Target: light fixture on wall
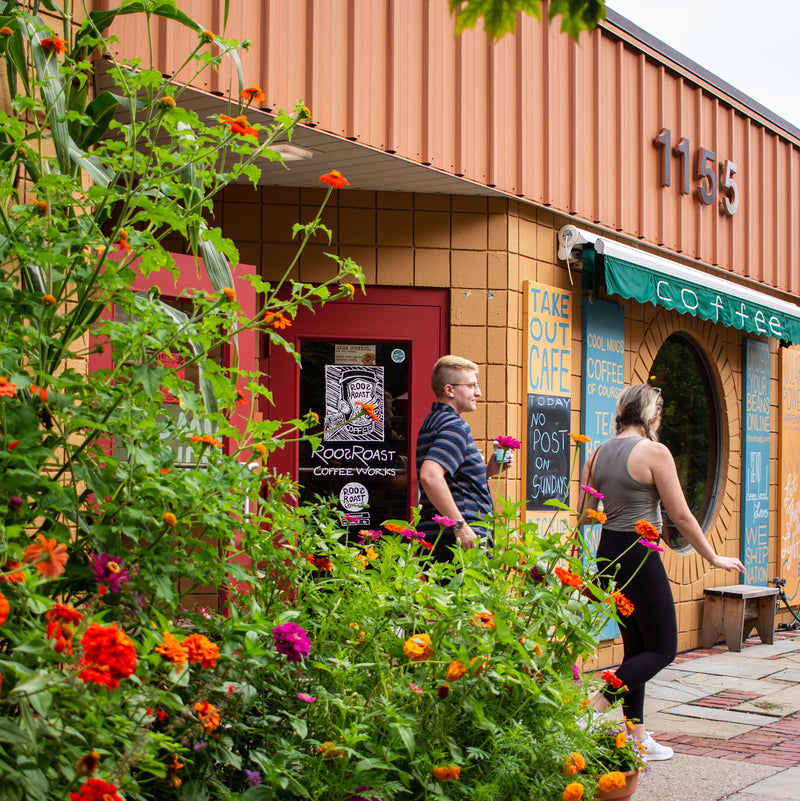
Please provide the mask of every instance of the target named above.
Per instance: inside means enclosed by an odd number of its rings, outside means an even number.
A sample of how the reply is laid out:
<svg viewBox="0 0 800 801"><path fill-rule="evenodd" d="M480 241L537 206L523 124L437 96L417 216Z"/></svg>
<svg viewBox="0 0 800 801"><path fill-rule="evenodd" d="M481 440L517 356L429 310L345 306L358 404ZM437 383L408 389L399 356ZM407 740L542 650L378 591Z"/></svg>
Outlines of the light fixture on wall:
<svg viewBox="0 0 800 801"><path fill-rule="evenodd" d="M315 151L309 148L286 141L281 141L271 145L270 148L274 151L281 154L284 162L306 160L310 159L315 155Z"/></svg>

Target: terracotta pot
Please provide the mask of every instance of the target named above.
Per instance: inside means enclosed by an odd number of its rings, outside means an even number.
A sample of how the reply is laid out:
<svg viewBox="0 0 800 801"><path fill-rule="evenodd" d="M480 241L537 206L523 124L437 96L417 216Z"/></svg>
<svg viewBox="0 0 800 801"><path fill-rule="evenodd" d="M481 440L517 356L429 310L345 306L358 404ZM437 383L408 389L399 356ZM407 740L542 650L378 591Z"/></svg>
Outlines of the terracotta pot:
<svg viewBox="0 0 800 801"><path fill-rule="evenodd" d="M623 775L626 777L626 785L607 792L598 790L596 798L603 801L627 801L631 799L637 787L638 779L638 770L625 771Z"/></svg>

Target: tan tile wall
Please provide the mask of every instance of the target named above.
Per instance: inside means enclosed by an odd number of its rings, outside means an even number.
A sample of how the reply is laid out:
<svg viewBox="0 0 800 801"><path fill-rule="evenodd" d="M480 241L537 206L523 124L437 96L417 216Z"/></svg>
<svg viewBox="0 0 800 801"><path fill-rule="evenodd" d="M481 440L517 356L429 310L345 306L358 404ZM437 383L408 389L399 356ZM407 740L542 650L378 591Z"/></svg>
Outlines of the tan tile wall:
<svg viewBox="0 0 800 801"><path fill-rule="evenodd" d="M572 368L572 431L580 431L581 339L581 302L580 275L571 286L566 268L557 258L556 232L567 221L545 209L539 209L511 200L393 193L335 192L322 218L333 232L332 244L315 242L303 255L292 276L308 282L330 279L335 270L324 251L352 257L365 271L368 286L450 287L451 294L450 351L475 360L481 367L483 402L469 420L479 447L501 432L520 438L523 430L522 377L523 344L522 285L526 280L553 285L573 293ZM691 334L704 349L715 372L723 409L723 485L710 540L719 554L739 555L741 367L741 333L653 307L622 301L626 311L626 382L645 381L658 348L671 333L681 330ZM227 189L216 215L225 235L236 239L242 261L260 264L264 278L278 279L296 251L288 233L294 223L310 221L325 193L321 190L234 187ZM710 572L697 554L680 555L668 551L664 556L677 608L680 651L697 647L702 619L703 588L737 582L737 578L718 570ZM777 522L777 434L773 433L771 467L771 519ZM779 391L777 350L773 342L773 432L777 428ZM598 664L615 664L622 660L620 641L602 647ZM515 467L504 493L519 498L519 468ZM777 534L770 538L770 566L777 571ZM577 480L573 482L573 502L577 496Z"/></svg>

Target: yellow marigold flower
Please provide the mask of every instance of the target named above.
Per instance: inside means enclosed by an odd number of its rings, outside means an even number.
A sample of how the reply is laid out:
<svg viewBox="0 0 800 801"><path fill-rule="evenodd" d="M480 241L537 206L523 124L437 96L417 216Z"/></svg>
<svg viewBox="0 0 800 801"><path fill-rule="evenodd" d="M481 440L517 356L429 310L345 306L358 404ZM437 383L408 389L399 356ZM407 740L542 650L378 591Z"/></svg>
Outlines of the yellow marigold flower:
<svg viewBox="0 0 800 801"><path fill-rule="evenodd" d="M423 661L429 659L433 654L432 642L429 635L424 633L412 636L406 640L403 649L405 655L412 661Z"/></svg>
<svg viewBox="0 0 800 801"><path fill-rule="evenodd" d="M167 108L174 109L176 106L176 101L172 96L166 95L159 99L159 104Z"/></svg>
<svg viewBox="0 0 800 801"><path fill-rule="evenodd" d="M617 734L615 741L616 746L619 750L625 747L627 740L627 736L624 731Z"/></svg>
<svg viewBox="0 0 800 801"><path fill-rule="evenodd" d="M162 519L165 524L171 528L176 528L177 524L177 518L172 512L166 512L162 514Z"/></svg>
<svg viewBox="0 0 800 801"><path fill-rule="evenodd" d="M50 294L45 294L42 298L43 303L48 306L54 306L57 302L56 298Z"/></svg>
<svg viewBox="0 0 800 801"><path fill-rule="evenodd" d="M615 789L623 787L626 783L626 779L623 773L618 771L614 771L601 775L598 780L598 786L601 791L605 792L609 792Z"/></svg>
<svg viewBox="0 0 800 801"><path fill-rule="evenodd" d="M466 673L466 666L461 662L457 660L452 660L448 666L446 677L448 681L454 681L463 677Z"/></svg>
<svg viewBox="0 0 800 801"><path fill-rule="evenodd" d="M232 302L236 300L236 292L233 288L225 287L222 291L222 293L228 302Z"/></svg>
<svg viewBox="0 0 800 801"><path fill-rule="evenodd" d="M460 773L460 767L451 765L448 766L434 767L432 772L434 777L435 778L440 781L445 781L458 780Z"/></svg>
<svg viewBox="0 0 800 801"><path fill-rule="evenodd" d="M200 34L200 39L205 43L209 44L213 44L216 38L214 33L209 30L203 30Z"/></svg>
<svg viewBox="0 0 800 801"><path fill-rule="evenodd" d="M572 752L564 759L564 767L567 775L573 775L584 770L586 765L584 757L579 752Z"/></svg>
<svg viewBox="0 0 800 801"><path fill-rule="evenodd" d="M160 654L173 664L180 665L184 665L188 660L188 652L179 641L176 637L168 632L163 632L164 641L155 647L155 652Z"/></svg>
<svg viewBox="0 0 800 801"><path fill-rule="evenodd" d="M562 794L563 801L578 801L583 797L584 791L584 785L578 782L574 782L567 785Z"/></svg>

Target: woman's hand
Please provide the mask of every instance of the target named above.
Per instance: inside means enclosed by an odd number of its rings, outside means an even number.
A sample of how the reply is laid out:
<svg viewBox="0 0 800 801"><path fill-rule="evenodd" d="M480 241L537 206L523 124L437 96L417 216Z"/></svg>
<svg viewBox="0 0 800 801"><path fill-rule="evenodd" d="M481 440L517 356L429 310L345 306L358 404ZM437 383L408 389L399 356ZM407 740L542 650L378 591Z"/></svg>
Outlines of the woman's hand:
<svg viewBox="0 0 800 801"><path fill-rule="evenodd" d="M710 561L714 568L720 568L729 571L735 570L741 573L745 572L743 564L738 558L715 555Z"/></svg>

